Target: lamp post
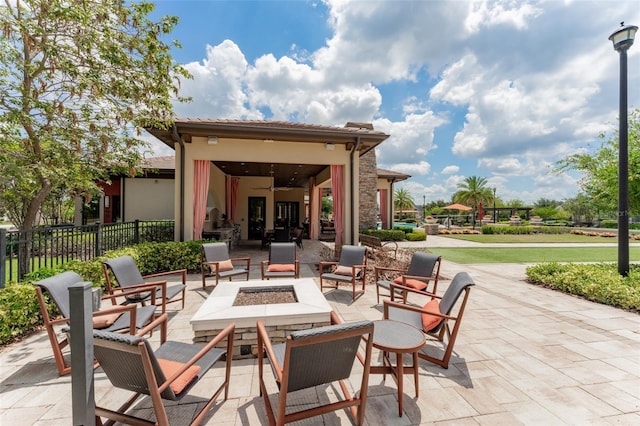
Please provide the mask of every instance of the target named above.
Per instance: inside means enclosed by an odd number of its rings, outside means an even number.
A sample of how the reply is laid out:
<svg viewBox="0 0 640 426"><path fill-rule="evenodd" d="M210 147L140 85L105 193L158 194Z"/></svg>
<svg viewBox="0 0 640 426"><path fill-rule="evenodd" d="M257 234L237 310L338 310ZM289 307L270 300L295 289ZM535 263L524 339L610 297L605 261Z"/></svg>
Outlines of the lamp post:
<svg viewBox="0 0 640 426"><path fill-rule="evenodd" d="M620 28L609 36L615 50L619 52L620 60L620 88L619 111L619 180L618 203L618 271L620 275L627 276L629 271L629 216L628 183L628 124L627 101L627 51L633 43L638 27L631 25L625 26L623 21Z"/></svg>
<svg viewBox="0 0 640 426"><path fill-rule="evenodd" d="M423 195L423 203L422 207L423 211L423 222L425 221L426 217L426 195Z"/></svg>
<svg viewBox="0 0 640 426"><path fill-rule="evenodd" d="M493 209L494 218L493 220L495 225L497 223L497 219L496 202L496 187L493 187Z"/></svg>

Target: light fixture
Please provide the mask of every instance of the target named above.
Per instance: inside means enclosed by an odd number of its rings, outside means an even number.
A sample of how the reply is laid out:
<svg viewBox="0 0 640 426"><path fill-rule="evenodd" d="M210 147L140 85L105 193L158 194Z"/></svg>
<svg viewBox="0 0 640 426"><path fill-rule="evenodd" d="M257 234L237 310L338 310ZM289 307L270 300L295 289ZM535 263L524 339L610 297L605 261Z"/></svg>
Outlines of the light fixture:
<svg viewBox="0 0 640 426"><path fill-rule="evenodd" d="M629 182L628 171L628 122L627 99L627 51L633 43L638 27L631 25L624 26L623 21L620 28L609 36L615 50L619 52L620 60L620 76L619 115L619 130L618 134L619 140L618 147L619 151L618 180L619 187L618 192L618 270L619 274L626 277L629 273L629 193L628 186Z"/></svg>
<svg viewBox="0 0 640 426"><path fill-rule="evenodd" d="M326 150L331 151L335 150L335 145L332 143L327 143L325 144Z"/></svg>
<svg viewBox="0 0 640 426"><path fill-rule="evenodd" d="M218 143L218 140L216 136L209 136L208 139L208 143L209 145L213 145Z"/></svg>
<svg viewBox="0 0 640 426"><path fill-rule="evenodd" d="M274 143L274 140L272 139L264 139L263 142L266 143Z"/></svg>

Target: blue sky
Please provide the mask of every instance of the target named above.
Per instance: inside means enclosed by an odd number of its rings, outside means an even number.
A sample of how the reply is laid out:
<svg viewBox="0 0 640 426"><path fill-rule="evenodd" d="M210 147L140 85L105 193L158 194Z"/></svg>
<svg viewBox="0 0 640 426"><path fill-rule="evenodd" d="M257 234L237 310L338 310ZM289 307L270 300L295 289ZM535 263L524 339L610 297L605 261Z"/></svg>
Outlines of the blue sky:
<svg viewBox="0 0 640 426"><path fill-rule="evenodd" d="M378 167L409 174L413 177L395 187L408 189L416 202L450 200L459 183L469 176L484 176L503 201L517 200L532 203L541 198L561 200L575 196L579 189L577 173L552 173L555 162L567 155L599 147L599 133L617 130L619 83L619 56L607 38L623 22L640 26L640 8L637 1L347 1L343 0L287 1L157 1L154 16L177 15L181 21L170 37L180 41L183 49L175 49L172 56L192 73L195 79L182 82L182 95L194 97L192 103L175 105L177 117L279 120L342 126L348 121L372 122L375 128L392 136L377 149ZM640 108L640 40L629 51L628 108ZM173 153L154 143L156 156Z"/></svg>

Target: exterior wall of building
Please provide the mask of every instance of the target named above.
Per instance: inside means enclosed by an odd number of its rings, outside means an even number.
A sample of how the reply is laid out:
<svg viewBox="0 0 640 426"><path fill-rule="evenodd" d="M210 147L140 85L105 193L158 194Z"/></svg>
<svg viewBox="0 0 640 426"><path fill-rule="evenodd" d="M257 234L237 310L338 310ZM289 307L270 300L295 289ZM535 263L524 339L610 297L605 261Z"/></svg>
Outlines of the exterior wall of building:
<svg viewBox="0 0 640 426"><path fill-rule="evenodd" d="M174 193L174 179L125 178L124 183L124 219L128 221L137 219L142 220L170 220L175 219L173 205L175 201Z"/></svg>
<svg viewBox="0 0 640 426"><path fill-rule="evenodd" d="M378 182L377 173L377 165L375 149L372 149L360 158L360 165L359 184L360 188L359 197L359 223L360 229L375 229L377 225L377 218L379 210L377 199Z"/></svg>

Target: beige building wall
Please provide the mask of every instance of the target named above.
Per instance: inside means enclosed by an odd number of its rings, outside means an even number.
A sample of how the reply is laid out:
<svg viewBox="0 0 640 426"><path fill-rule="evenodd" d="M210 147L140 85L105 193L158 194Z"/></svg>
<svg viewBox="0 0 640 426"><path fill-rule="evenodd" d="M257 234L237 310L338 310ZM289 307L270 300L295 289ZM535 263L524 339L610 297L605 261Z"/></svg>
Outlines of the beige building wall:
<svg viewBox="0 0 640 426"><path fill-rule="evenodd" d="M345 201L347 209L353 196L349 182L351 174L349 162L350 154L342 145L336 144L335 150L330 151L325 148L324 144L276 141L267 143L259 140L242 140L219 137L217 144L207 144L207 137L193 137L191 143L185 143L184 180L184 210L185 240L193 240L194 160L212 160L246 162L305 164L341 164L345 166ZM249 196L265 196L267 200L267 224L273 223L274 204L276 199L300 201L302 215L304 211L304 190L296 191L278 191L258 190L253 188L268 187L271 183L270 178L240 178L237 222L241 224L241 238L246 239L248 234L247 221L247 200ZM212 170L209 195L209 201L219 206L220 216L224 211L224 174L220 171L214 172L217 168L212 165ZM175 184L175 216L178 224L180 212L180 176L176 175ZM348 217L345 217L345 238L348 243L352 233ZM354 171L356 190L358 183L358 155L354 155ZM180 164L180 146L176 144L176 167ZM356 225L358 227L358 204L357 199L354 204Z"/></svg>
<svg viewBox="0 0 640 426"><path fill-rule="evenodd" d="M173 220L175 213L173 207L175 200L175 188L173 179L156 179L124 178L124 218L127 220L137 219L142 220Z"/></svg>

